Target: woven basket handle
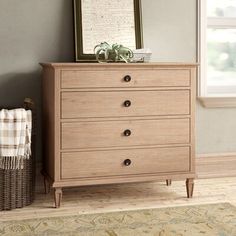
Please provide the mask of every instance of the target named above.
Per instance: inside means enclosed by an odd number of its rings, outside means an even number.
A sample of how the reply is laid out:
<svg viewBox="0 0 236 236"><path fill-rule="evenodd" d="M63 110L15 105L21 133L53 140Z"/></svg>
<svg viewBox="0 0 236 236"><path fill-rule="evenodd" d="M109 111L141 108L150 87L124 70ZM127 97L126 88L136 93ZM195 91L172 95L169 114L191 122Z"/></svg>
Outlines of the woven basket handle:
<svg viewBox="0 0 236 236"><path fill-rule="evenodd" d="M25 98L24 101L24 108L27 109L33 110L35 108L35 104L33 100L30 98Z"/></svg>

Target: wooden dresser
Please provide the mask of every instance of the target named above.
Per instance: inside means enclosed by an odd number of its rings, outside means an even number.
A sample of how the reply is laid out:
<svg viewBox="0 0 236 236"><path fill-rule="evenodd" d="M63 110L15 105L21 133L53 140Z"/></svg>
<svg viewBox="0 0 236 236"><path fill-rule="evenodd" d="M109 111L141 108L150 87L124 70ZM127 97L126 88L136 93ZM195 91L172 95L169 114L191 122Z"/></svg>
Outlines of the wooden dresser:
<svg viewBox="0 0 236 236"><path fill-rule="evenodd" d="M161 63L118 64L78 63L42 63L43 71L43 114L44 166L43 173L45 177L45 184L49 183L54 188L55 194L55 206L59 208L62 196L62 188L75 186L148 181L159 181L166 180L169 185L172 179L186 179L187 196L192 198L195 173L195 142L194 135L196 76L196 64Z"/></svg>

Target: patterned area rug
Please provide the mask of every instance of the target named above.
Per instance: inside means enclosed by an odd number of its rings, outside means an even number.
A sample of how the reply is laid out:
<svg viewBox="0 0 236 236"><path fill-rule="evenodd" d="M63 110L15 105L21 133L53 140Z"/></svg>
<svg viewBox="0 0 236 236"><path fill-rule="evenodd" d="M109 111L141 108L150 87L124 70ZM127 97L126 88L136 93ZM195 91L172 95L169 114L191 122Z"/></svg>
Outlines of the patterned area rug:
<svg viewBox="0 0 236 236"><path fill-rule="evenodd" d="M0 235L15 236L21 235L28 236L38 235L53 236L57 235L74 236L129 236L202 236L236 236L236 208L228 203L223 203L221 204L202 205L181 207L143 210L96 214L92 214L71 216L47 218L34 219L18 221L2 222L0 220Z"/></svg>

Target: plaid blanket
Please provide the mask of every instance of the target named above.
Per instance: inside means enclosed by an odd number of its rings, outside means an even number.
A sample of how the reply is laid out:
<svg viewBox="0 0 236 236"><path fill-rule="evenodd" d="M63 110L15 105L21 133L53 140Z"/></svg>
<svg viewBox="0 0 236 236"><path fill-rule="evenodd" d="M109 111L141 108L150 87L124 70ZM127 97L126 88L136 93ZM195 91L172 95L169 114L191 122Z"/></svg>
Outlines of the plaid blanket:
<svg viewBox="0 0 236 236"><path fill-rule="evenodd" d="M32 114L30 110L26 110L21 108L19 109L8 110L4 109L0 110L0 169L22 169L24 160L29 158L31 154L31 140L32 118Z"/></svg>

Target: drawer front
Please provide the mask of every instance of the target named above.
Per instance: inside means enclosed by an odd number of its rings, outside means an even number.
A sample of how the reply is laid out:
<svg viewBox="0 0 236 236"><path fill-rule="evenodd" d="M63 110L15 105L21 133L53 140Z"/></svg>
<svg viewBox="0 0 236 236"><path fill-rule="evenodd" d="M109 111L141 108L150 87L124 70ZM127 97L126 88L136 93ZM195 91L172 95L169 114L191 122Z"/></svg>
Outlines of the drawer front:
<svg viewBox="0 0 236 236"><path fill-rule="evenodd" d="M167 91L128 91L106 92L63 92L61 96L62 111L61 116L63 118L75 118L98 117L112 117L123 116L121 117L131 116L176 115L180 115L189 114L190 110L190 90L175 90L173 91L169 90Z"/></svg>
<svg viewBox="0 0 236 236"><path fill-rule="evenodd" d="M190 86L190 70L186 69L157 69L141 70L143 69L135 70L133 69L127 70L127 68L123 68L119 71L106 70L104 67L104 70L89 71L83 70L61 70L61 88L97 88L104 87L102 88L111 87L148 87L171 86ZM125 77L128 75L130 77Z"/></svg>
<svg viewBox="0 0 236 236"><path fill-rule="evenodd" d="M187 118L185 119L145 120L119 121L86 122L66 123L62 123L61 149L67 149L91 148L108 147L120 147L140 145L182 144L190 143L190 120Z"/></svg>
<svg viewBox="0 0 236 236"><path fill-rule="evenodd" d="M143 174L179 172L188 172L190 169L190 147L177 147L175 148L164 148L142 149L108 151L84 152L62 153L61 158L62 167L61 172L61 179L94 177L122 175Z"/></svg>

